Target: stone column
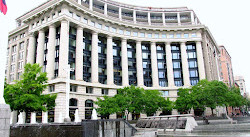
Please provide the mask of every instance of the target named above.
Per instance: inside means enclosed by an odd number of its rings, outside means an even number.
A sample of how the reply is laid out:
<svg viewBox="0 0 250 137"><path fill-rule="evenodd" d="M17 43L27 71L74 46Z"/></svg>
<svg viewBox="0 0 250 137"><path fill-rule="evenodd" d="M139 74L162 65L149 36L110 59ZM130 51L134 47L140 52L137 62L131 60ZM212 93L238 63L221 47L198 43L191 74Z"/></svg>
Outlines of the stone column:
<svg viewBox="0 0 250 137"><path fill-rule="evenodd" d="M47 58L48 56L47 62L47 66L46 70L48 74L48 76L47 74L49 80L53 79L54 78L54 74L55 66L54 68L55 62L55 50L56 42L55 44L56 38L56 29L54 25L50 25L49 28L49 32L48 47L48 51Z"/></svg>
<svg viewBox="0 0 250 137"><path fill-rule="evenodd" d="M151 16L149 11L148 14L148 24L151 25Z"/></svg>
<svg viewBox="0 0 250 137"><path fill-rule="evenodd" d="M59 75L57 76L61 77L66 78L67 75L65 69L68 64L68 60L69 44L69 22L66 20L62 20L61 22L61 26L60 41L59 58Z"/></svg>
<svg viewBox="0 0 250 137"><path fill-rule="evenodd" d="M163 24L165 27L166 23L165 18L165 13L162 13L162 18Z"/></svg>
<svg viewBox="0 0 250 137"><path fill-rule="evenodd" d="M181 25L180 14L178 11L177 15L178 25L180 26Z"/></svg>
<svg viewBox="0 0 250 137"><path fill-rule="evenodd" d="M128 63L127 48L127 41L126 39L122 39L121 47L122 57L122 84L123 86L127 86L129 85L128 70Z"/></svg>
<svg viewBox="0 0 250 137"><path fill-rule="evenodd" d="M89 0L89 9L92 10L93 10L93 0Z"/></svg>
<svg viewBox="0 0 250 137"><path fill-rule="evenodd" d="M191 19L191 23L194 24L195 24L194 15L193 11L190 12Z"/></svg>
<svg viewBox="0 0 250 137"><path fill-rule="evenodd" d="M200 41L197 41L196 44L197 59L198 65L199 74L199 78L200 80L205 79L206 79L205 71L204 62L202 50L201 43Z"/></svg>
<svg viewBox="0 0 250 137"><path fill-rule="evenodd" d="M159 83L158 72L158 68L157 57L156 48L156 44L155 42L151 42L151 63L152 75L152 79L153 87L159 87Z"/></svg>
<svg viewBox="0 0 250 137"><path fill-rule="evenodd" d="M44 112L42 112L42 123L48 123L48 111Z"/></svg>
<svg viewBox="0 0 250 137"><path fill-rule="evenodd" d="M166 56L167 68L168 82L168 87L173 87L175 86L174 81L173 71L172 56L170 43L168 42L169 43L165 43Z"/></svg>
<svg viewBox="0 0 250 137"><path fill-rule="evenodd" d="M109 85L113 85L114 83L114 79L113 64L113 51L112 38L113 37L109 36L107 38L107 84Z"/></svg>
<svg viewBox="0 0 250 137"><path fill-rule="evenodd" d="M36 64L37 63L41 65L39 66L43 66L44 64L44 48L45 38L45 34L44 30L40 30L38 36L37 52Z"/></svg>
<svg viewBox="0 0 250 137"><path fill-rule="evenodd" d="M142 61L142 52L141 45L141 41L136 41L136 60L137 76L137 86L144 86L143 70Z"/></svg>
<svg viewBox="0 0 250 137"><path fill-rule="evenodd" d="M188 60L187 60L188 58L186 50L186 46L185 42L181 42L181 54L182 66L182 70L183 76L184 86L190 86L189 69L188 66Z"/></svg>
<svg viewBox="0 0 250 137"><path fill-rule="evenodd" d="M30 122L31 124L35 124L36 122L36 112L31 112L31 121Z"/></svg>
<svg viewBox="0 0 250 137"><path fill-rule="evenodd" d="M107 16L107 3L104 3L104 15Z"/></svg>
<svg viewBox="0 0 250 137"><path fill-rule="evenodd" d="M34 34L30 34L29 39L28 56L27 54L28 58L27 56L27 62L33 64L35 63L35 38Z"/></svg>
<svg viewBox="0 0 250 137"><path fill-rule="evenodd" d="M135 24L136 22L136 10L133 10L133 20Z"/></svg>
<svg viewBox="0 0 250 137"><path fill-rule="evenodd" d="M11 115L10 106L7 104L1 104L2 100L0 103L0 124L1 122L0 131L0 136L3 137L9 137L10 135L10 113Z"/></svg>
<svg viewBox="0 0 250 137"><path fill-rule="evenodd" d="M122 20L122 10L120 6L119 9L119 19Z"/></svg>
<svg viewBox="0 0 250 137"><path fill-rule="evenodd" d="M94 83L98 83L99 76L97 75L99 75L98 70L98 36L97 32L94 32L93 30L92 35L92 43L91 58L91 82Z"/></svg>
<svg viewBox="0 0 250 137"><path fill-rule="evenodd" d="M203 44L203 52L205 64L205 68L207 80L210 80L208 81L212 80L211 72L211 68L209 67L211 67L209 63L210 62L210 58L208 53L208 51L209 53L208 48L206 44Z"/></svg>
<svg viewBox="0 0 250 137"><path fill-rule="evenodd" d="M76 74L76 80L83 80L83 28L80 26L77 27L76 43L76 67L75 66L76 70L75 72Z"/></svg>
<svg viewBox="0 0 250 137"><path fill-rule="evenodd" d="M14 79L17 80L17 76L19 69L19 64L18 66L19 58L19 50L20 52L19 47L20 47L18 43L16 46L16 53L15 57L16 55L15 66L14 75Z"/></svg>

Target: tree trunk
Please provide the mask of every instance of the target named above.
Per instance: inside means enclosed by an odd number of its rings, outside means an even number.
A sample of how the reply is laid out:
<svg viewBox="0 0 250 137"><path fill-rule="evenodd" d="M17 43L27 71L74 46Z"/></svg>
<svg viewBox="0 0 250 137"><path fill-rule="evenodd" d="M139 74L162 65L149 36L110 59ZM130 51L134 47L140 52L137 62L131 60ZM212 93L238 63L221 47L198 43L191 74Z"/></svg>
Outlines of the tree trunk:
<svg viewBox="0 0 250 137"><path fill-rule="evenodd" d="M211 108L212 113L212 117L214 115L213 110L213 108Z"/></svg>
<svg viewBox="0 0 250 137"><path fill-rule="evenodd" d="M228 107L226 105L226 112L228 116Z"/></svg>

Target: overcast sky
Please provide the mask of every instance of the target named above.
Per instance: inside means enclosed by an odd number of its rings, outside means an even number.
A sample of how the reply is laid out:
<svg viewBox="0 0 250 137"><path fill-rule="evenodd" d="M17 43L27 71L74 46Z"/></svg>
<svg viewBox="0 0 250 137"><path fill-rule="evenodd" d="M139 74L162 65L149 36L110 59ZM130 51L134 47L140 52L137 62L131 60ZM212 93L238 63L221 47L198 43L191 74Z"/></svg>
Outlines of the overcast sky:
<svg viewBox="0 0 250 137"><path fill-rule="evenodd" d="M152 7L182 7L184 6L194 10L200 21L208 27L213 35L218 45L224 45L231 56L232 60L234 75L240 75L244 76L246 83L248 93L250 89L250 64L249 66L250 58L250 15L249 0L115 0L121 2L136 5ZM0 55L0 72L2 78L5 65L5 53L7 45L8 36L8 32L12 30L16 27L15 19L20 16L46 1L47 0L5 0L8 6L8 10L6 15L0 14L0 48L1 46Z"/></svg>

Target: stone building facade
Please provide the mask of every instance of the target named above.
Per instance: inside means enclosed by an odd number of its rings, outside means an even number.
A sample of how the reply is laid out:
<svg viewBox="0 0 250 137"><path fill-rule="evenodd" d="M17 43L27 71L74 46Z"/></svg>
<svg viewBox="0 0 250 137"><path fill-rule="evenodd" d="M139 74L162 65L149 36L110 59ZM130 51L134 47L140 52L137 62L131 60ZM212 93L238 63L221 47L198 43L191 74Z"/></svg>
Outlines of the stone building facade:
<svg viewBox="0 0 250 137"><path fill-rule="evenodd" d="M164 8L142 7L119 3L114 1L98 0L48 0L48 1L28 12L16 19L17 24L17 28L9 33L8 60L6 67L6 75L8 83L13 83L13 80L19 79L23 71L23 66L27 63L38 63L43 66L43 70L48 73L49 83L49 87L43 94L52 94L57 93L56 105L55 109L48 112L37 113L41 122L41 117L45 115L44 113L49 113L49 122L58 122L60 116L65 117L65 97L67 72L64 70L69 63L74 70L70 72L70 113L72 117L75 109L79 109L79 115L81 119L88 119L91 113L91 108L98 97L105 95L111 96L115 95L118 89L132 84L147 89L153 89L162 91L164 96L174 100L177 98L177 90L181 87L189 87L196 84L200 79L219 80L219 56L220 52L216 42L207 27L200 22L194 11L185 7L175 8ZM114 119L117 115L111 115ZM26 114L27 119L30 114Z"/></svg>

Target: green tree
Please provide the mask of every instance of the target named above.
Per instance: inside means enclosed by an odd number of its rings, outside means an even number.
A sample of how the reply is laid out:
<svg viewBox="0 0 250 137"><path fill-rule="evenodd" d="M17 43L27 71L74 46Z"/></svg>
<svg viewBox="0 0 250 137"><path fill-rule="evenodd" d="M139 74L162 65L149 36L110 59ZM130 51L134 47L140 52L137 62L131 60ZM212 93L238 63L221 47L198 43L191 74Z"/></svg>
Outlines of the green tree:
<svg viewBox="0 0 250 137"><path fill-rule="evenodd" d="M47 73L42 72L42 67L39 66L39 64L35 64L31 65L29 63L25 65L23 75L21 76L21 80L15 81L15 84L7 84L4 90L4 97L6 101L10 106L12 110L25 111L25 112L46 111L49 109L53 108L55 105L55 100L57 96L56 94L51 95L49 94L46 95L41 93L47 88L47 82L48 78L47 77Z"/></svg>
<svg viewBox="0 0 250 137"><path fill-rule="evenodd" d="M240 107L244 105L245 105L246 101L242 95L241 97L240 90L240 89L235 87L231 87L233 88L230 88L228 93L227 94L227 99L226 97L227 105L232 107L232 108L236 107Z"/></svg>
<svg viewBox="0 0 250 137"><path fill-rule="evenodd" d="M115 100L115 98L109 97L108 96L104 96L103 99L99 98L98 97L96 102L95 100L95 104L99 105L98 106L98 108L96 108L96 109L99 115L100 114L103 118L107 118L110 114L116 113L118 110L118 106Z"/></svg>
<svg viewBox="0 0 250 137"><path fill-rule="evenodd" d="M189 113L191 108L192 108L193 104L192 102L192 98L190 94L190 90L192 89L186 88L181 88L177 90L180 91L176 94L179 96L175 102L175 107L173 108L177 109L180 113Z"/></svg>

